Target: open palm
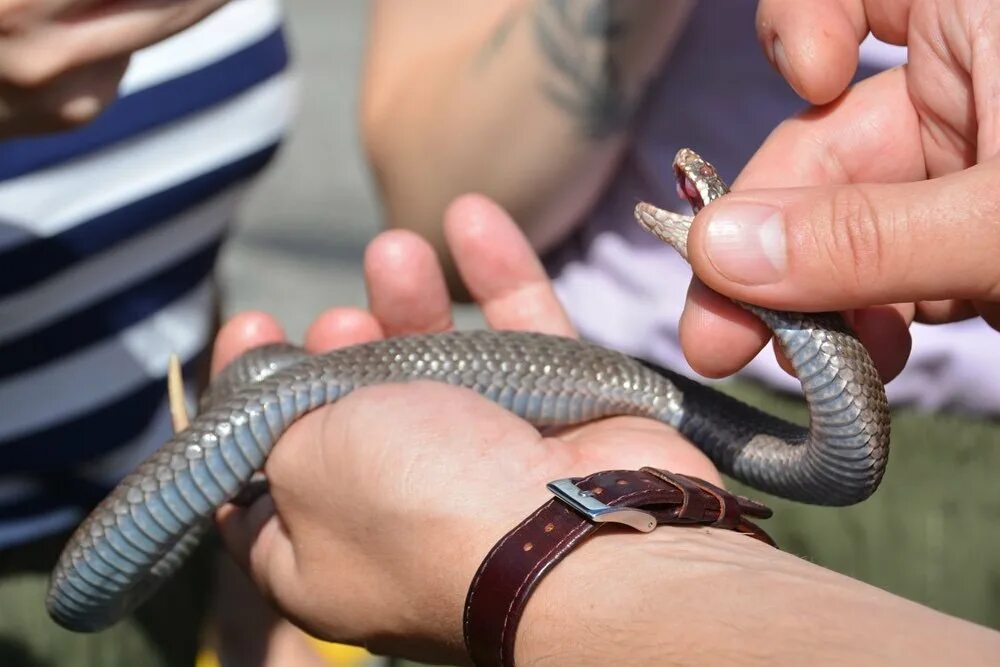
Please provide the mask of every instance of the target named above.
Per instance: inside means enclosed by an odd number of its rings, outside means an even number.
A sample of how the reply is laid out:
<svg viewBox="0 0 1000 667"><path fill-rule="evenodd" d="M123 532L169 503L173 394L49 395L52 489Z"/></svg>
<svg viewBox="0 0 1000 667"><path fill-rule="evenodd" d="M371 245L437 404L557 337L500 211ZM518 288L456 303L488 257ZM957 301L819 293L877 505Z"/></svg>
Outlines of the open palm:
<svg viewBox="0 0 1000 667"><path fill-rule="evenodd" d="M459 623L465 590L482 556L498 538L547 498L545 482L604 469L656 466L720 481L707 458L666 425L640 418L616 417L555 433L542 434L531 425L469 390L427 382L364 388L296 422L276 446L266 466L272 494L245 511L227 507L219 517L227 542L281 609L317 636L336 641L365 644L380 652L400 653L392 637L450 637ZM516 226L498 207L481 198L468 196L452 207L445 222L449 243L467 285L491 327L574 334L536 256ZM336 308L321 315L307 332L306 347L315 352L389 336L446 330L452 326L449 300L440 266L428 243L410 232L385 232L370 244L365 263L371 310ZM216 369L247 348L283 337L276 321L258 312L235 317L223 330L216 345ZM418 619L405 617L409 601L430 596L426 573L440 567L441 558L468 576L451 577L451 593ZM431 651L416 656L411 642L405 652L422 659L443 658ZM345 576L326 577L332 562ZM319 627L308 619L324 619Z"/></svg>

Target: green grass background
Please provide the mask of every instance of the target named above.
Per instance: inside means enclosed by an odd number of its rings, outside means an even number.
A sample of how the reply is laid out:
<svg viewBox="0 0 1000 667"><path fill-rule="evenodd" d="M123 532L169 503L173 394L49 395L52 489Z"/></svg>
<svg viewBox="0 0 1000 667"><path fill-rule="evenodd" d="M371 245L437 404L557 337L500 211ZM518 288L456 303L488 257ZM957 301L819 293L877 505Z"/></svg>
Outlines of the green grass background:
<svg viewBox="0 0 1000 667"><path fill-rule="evenodd" d="M909 409L893 410L889 463L882 485L869 500L849 508L828 508L805 506L766 496L730 481L729 488L766 502L775 510L775 517L762 523L782 548L812 561L942 611L1000 629L1000 483L1000 422L956 414L932 414ZM800 397L778 395L746 382L732 382L722 387L730 394L774 414L805 424L807 415Z"/></svg>

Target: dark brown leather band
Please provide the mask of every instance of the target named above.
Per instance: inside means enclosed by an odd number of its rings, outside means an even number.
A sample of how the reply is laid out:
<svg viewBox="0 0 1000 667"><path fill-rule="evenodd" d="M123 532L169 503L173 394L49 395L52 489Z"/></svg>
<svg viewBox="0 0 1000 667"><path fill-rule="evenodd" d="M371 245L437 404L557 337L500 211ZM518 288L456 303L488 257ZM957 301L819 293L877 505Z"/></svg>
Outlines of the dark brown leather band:
<svg viewBox="0 0 1000 667"><path fill-rule="evenodd" d="M514 663L514 643L518 622L531 593L543 577L574 547L605 524L594 521L559 498L552 498L501 539L485 557L470 586L464 610L464 633L466 646L476 667L512 667ZM648 467L637 471L603 471L584 478L571 480L584 495L598 500L610 508L628 507L641 509L653 517L640 530L650 530L657 525L692 525L711 526L738 531L775 546L770 537L745 517L768 518L772 513L765 505L732 494L703 480Z"/></svg>

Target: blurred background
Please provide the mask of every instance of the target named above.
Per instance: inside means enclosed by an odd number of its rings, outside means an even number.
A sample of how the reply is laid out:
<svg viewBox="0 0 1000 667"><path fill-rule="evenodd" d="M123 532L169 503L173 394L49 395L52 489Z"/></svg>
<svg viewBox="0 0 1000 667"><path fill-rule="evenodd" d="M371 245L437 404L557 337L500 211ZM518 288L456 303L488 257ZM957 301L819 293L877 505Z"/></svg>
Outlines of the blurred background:
<svg viewBox="0 0 1000 667"><path fill-rule="evenodd" d="M358 80L362 64L368 4L363 0L289 0L286 4L289 37L300 88L300 109L295 129L273 165L253 189L220 264L226 314L249 309L264 309L280 317L292 339L299 338L314 315L333 305L365 305L365 295L361 260L366 242L380 229L377 199L362 154L357 128ZM472 309L464 308L457 315L460 327L477 321ZM292 289L296 290L296 299L286 298Z"/></svg>
<svg viewBox="0 0 1000 667"><path fill-rule="evenodd" d="M286 4L287 25L295 70L299 79L300 107L296 127L273 165L253 189L222 260L222 280L227 314L250 308L271 311L287 324L289 336L298 337L318 310L336 304L365 304L361 257L366 242L377 230L378 212L374 191L363 160L357 129L358 78L363 57L367 8L365 0L292 0ZM300 298L287 299L290 289L299 289Z"/></svg>

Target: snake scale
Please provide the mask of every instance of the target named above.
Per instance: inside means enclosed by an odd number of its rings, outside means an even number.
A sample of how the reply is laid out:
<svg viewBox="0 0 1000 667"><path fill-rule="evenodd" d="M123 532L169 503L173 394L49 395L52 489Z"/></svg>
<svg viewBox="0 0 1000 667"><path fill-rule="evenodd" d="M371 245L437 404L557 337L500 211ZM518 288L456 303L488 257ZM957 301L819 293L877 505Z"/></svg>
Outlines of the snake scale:
<svg viewBox="0 0 1000 667"><path fill-rule="evenodd" d="M847 505L866 499L879 485L888 458L889 417L883 385L867 352L839 315L777 312L741 303L772 330L801 383L810 414L808 429L784 422L694 381L641 360L579 340L526 332L496 331L453 332L403 337L358 345L314 357L286 344L254 349L230 365L209 387L196 419L122 481L74 532L52 574L46 608L55 621L75 631L96 631L111 625L139 605L182 564L220 505L234 498L262 466L274 444L295 419L360 387L379 383L432 380L472 389L540 427L574 424L613 415L640 415L668 423L703 450L723 472L762 491L798 501L829 505ZM712 166L686 148L674 160L679 190L696 211L728 191ZM686 238L693 218L639 203L634 214L645 228L686 256Z"/></svg>

